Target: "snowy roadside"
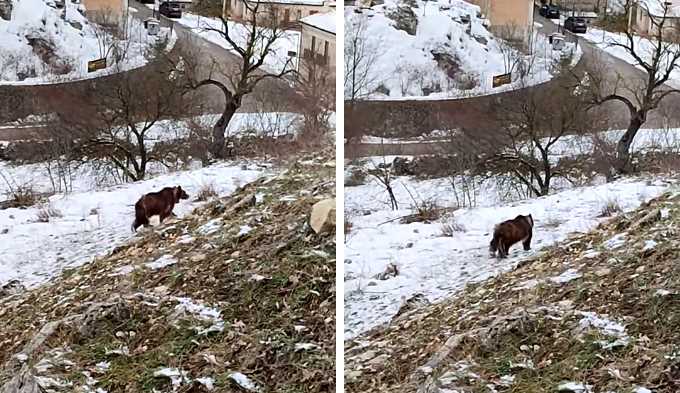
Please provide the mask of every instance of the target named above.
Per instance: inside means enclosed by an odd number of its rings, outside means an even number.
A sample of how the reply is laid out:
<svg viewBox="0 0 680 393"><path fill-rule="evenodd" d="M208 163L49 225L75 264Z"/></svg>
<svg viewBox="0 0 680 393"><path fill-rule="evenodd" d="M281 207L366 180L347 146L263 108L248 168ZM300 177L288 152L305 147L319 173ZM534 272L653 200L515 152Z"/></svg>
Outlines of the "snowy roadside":
<svg viewBox="0 0 680 393"><path fill-rule="evenodd" d="M400 11L397 2L389 0L384 4L356 12L350 6L345 11L346 29L362 35L367 49L379 51L372 64L361 64L368 73L368 83L360 93L372 100L442 100L494 94L547 82L552 79L556 60L571 54L572 64L576 64L580 59L582 51L570 44L562 51L554 51L545 36L537 31L533 33L532 44L533 58L530 72L524 78L514 71L512 83L493 88L492 77L508 72L508 64L523 55L502 40L491 34L485 26L487 21L476 16L481 12L477 6L462 1L414 2L410 12ZM405 20L413 19L413 35L397 27L394 14ZM457 77L451 77L449 68L455 69Z"/></svg>
<svg viewBox="0 0 680 393"><path fill-rule="evenodd" d="M281 72L284 68L289 69L297 69L297 62L298 56L292 57L287 56L289 52L299 52L300 33L292 30L287 30L272 46L272 52L265 60L264 65L272 72ZM221 30L225 28L219 19L205 17L187 12L183 12L181 18L170 19L190 29L199 36L229 51L235 53L220 33L209 29L214 29ZM248 26L240 23L229 21L228 27L234 41L239 45L245 45L249 33ZM154 4L146 4L147 8L154 9Z"/></svg>
<svg viewBox="0 0 680 393"><path fill-rule="evenodd" d="M127 39L117 43L110 37L104 35L102 28L92 23L75 9L69 9L66 22L60 18L61 11L51 7L43 0L23 0L16 3L12 21L0 20L0 85L39 85L72 82L100 77L141 67L147 64L151 46L162 40L167 39L166 50L172 50L177 40L177 35L164 27L158 36L149 36L141 21L129 15L126 29ZM109 50L107 58L107 68L88 73L88 62L102 57L102 50L112 48L115 43L124 51L123 59L116 64L114 50ZM37 55L32 45L37 45L35 41L52 49L53 55L47 64L45 59ZM35 16L41 15L42 19Z"/></svg>
<svg viewBox="0 0 680 393"><path fill-rule="evenodd" d="M641 70L643 69L634 58L625 49L614 44L628 44L628 39L624 33L615 33L602 30L597 28L589 27L586 33L577 35L584 38L595 45L599 49L636 67ZM654 50L654 42L642 36L634 35L634 45L637 52L644 61L651 61ZM667 83L675 88L680 87L680 69L676 68L671 72L670 77ZM662 63L670 59L662 59ZM671 52L675 49L669 49Z"/></svg>

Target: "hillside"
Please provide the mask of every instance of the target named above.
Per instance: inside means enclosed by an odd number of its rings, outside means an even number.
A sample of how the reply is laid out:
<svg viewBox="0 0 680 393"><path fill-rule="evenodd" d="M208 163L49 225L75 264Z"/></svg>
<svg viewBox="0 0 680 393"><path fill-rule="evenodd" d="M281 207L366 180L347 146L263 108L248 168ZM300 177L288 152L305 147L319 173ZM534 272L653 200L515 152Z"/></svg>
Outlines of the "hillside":
<svg viewBox="0 0 680 393"><path fill-rule="evenodd" d="M419 0L387 0L370 8L345 7L345 55L351 64L346 64L347 69L356 69L361 81L358 90L359 96L375 100L386 99L444 99L487 94L544 82L552 78L555 71L555 63L572 55L573 45L569 44L563 51L553 51L536 25L531 44L534 54L529 53L521 44L508 42L492 34L488 29L488 21L482 18L479 6L458 0L425 1ZM513 71L513 84L496 88L492 88L492 76ZM577 61L580 56L580 52L575 52L572 61ZM525 76L520 76L520 68L528 69ZM348 89L346 82L345 97L349 96ZM526 63L521 68L518 63Z"/></svg>
<svg viewBox="0 0 680 393"><path fill-rule="evenodd" d="M229 196L208 203L178 219L139 233L135 238L87 264L66 271L48 283L23 293L6 285L0 293L0 392L186 392L217 391L334 392L335 326L335 229L314 233L307 222L314 203L334 195L334 166L330 153L303 157L290 167L272 168L271 173L243 186Z"/></svg>
<svg viewBox="0 0 680 393"><path fill-rule="evenodd" d="M514 270L477 284L470 284L458 295L435 304L413 309L403 308L388 326L377 328L346 343L346 385L349 392L570 392L667 393L680 391L679 323L678 302L680 290L680 275L677 227L680 220L680 193L670 191L628 213L622 213L587 233L573 235L539 255L524 261Z"/></svg>
<svg viewBox="0 0 680 393"><path fill-rule="evenodd" d="M90 21L82 14L83 6L66 1L66 17L62 20L63 8L58 8L54 0L14 0L11 21L0 19L0 84L39 84L91 77L113 72L111 67L116 62L116 70L135 68L145 64L151 48L157 41L165 38L168 33L164 28L159 38L148 36L140 21L131 16L125 29L118 38L110 28L104 28ZM87 72L87 62L107 56L110 68L91 73Z"/></svg>

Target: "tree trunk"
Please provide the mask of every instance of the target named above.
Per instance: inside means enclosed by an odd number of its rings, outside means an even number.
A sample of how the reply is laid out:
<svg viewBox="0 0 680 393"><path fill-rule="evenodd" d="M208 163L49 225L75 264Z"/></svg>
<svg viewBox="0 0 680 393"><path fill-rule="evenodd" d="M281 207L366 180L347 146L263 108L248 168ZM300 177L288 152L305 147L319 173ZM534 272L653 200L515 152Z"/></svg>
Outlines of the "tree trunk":
<svg viewBox="0 0 680 393"><path fill-rule="evenodd" d="M636 135L643 123L642 117L638 115L632 118L626 131L617 144L617 157L614 168L617 174L626 174L632 172L630 156L630 149Z"/></svg>
<svg viewBox="0 0 680 393"><path fill-rule="evenodd" d="M222 159L226 158L225 150L225 143L226 139L225 136L226 130L233 116L238 108L237 104L233 100L226 102L224 111L216 123L213 127L212 138L211 152L214 158L218 159Z"/></svg>

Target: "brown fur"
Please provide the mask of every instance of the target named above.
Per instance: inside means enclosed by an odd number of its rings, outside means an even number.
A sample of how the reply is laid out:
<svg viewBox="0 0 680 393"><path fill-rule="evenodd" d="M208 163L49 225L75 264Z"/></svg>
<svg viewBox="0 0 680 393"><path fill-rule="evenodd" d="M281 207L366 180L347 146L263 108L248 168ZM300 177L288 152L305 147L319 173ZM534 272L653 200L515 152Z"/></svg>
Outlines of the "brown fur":
<svg viewBox="0 0 680 393"><path fill-rule="evenodd" d="M135 205L135 219L132 225L133 232L140 226L149 226L149 218L155 215L159 215L161 224L164 219L173 214L172 212L174 205L182 199L189 199L188 194L179 186L175 187L167 187L158 192L149 193L141 197Z"/></svg>
<svg viewBox="0 0 680 393"><path fill-rule="evenodd" d="M534 223L531 215L525 216L519 215L514 219L505 221L495 226L493 236L489 249L492 255L497 251L499 259L507 257L510 247L516 243L521 241L525 250L530 250L530 245L532 237L533 225Z"/></svg>

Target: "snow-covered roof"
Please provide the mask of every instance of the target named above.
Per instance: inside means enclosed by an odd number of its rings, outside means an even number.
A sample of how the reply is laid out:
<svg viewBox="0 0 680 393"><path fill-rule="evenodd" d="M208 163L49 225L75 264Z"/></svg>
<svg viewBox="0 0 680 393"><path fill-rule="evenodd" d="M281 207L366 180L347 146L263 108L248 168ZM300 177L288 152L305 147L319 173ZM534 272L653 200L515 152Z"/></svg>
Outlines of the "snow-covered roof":
<svg viewBox="0 0 680 393"><path fill-rule="evenodd" d="M336 15L335 11L326 13L319 13L307 16L301 19L300 22L308 25L328 32L336 35L336 25L335 20Z"/></svg>
<svg viewBox="0 0 680 393"><path fill-rule="evenodd" d="M257 2L265 4L279 4L300 5L324 6L324 0L247 0L250 2Z"/></svg>
<svg viewBox="0 0 680 393"><path fill-rule="evenodd" d="M680 17L680 0L663 1L665 0L639 0L639 4L642 8L647 10L650 15L655 16L663 16L666 3L669 3L668 7L667 17Z"/></svg>

